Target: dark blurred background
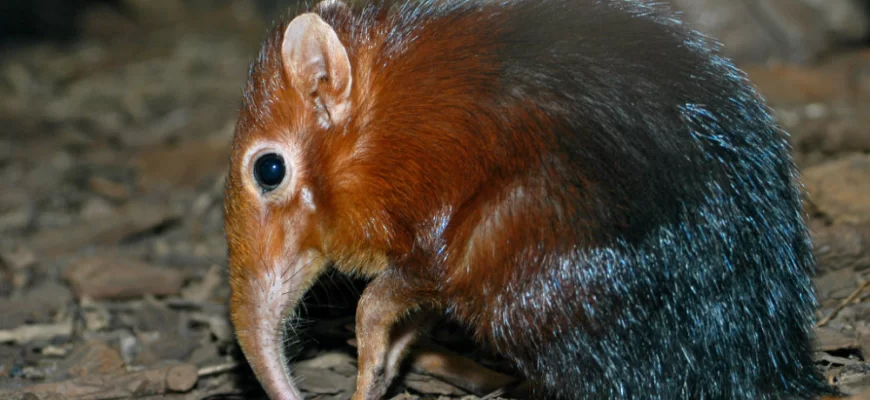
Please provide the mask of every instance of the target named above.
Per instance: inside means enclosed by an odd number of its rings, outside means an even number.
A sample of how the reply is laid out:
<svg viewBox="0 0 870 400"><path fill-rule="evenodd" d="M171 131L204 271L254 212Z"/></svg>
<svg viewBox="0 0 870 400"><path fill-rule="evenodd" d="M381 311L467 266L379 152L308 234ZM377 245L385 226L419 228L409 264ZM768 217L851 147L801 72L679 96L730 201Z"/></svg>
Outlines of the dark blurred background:
<svg viewBox="0 0 870 400"><path fill-rule="evenodd" d="M742 61L756 62L774 60L808 62L838 46L866 44L868 36L869 0L665 0L686 13L688 19L699 28L724 42L730 55ZM97 7L108 7L131 18L136 18L138 9L148 2L131 0L7 0L0 3L0 39L4 43L12 43L16 41L49 40L68 42L75 39L86 23L86 14ZM260 17L267 20L291 6L307 3L299 0L250 0ZM203 7L211 8L224 6L232 0L182 0L194 9Z"/></svg>

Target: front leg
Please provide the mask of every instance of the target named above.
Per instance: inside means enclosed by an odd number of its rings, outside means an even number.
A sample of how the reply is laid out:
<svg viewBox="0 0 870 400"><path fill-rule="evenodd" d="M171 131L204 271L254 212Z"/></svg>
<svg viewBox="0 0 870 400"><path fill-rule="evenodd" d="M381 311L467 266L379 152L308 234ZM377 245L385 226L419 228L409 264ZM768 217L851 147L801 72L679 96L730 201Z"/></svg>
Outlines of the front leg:
<svg viewBox="0 0 870 400"><path fill-rule="evenodd" d="M358 373L356 390L351 400L379 400L383 398L401 363L418 332L422 329L427 329L433 319L421 307L425 301L410 279L395 270L386 270L372 281L364 291L358 305L356 317L356 335L358 347Z"/></svg>

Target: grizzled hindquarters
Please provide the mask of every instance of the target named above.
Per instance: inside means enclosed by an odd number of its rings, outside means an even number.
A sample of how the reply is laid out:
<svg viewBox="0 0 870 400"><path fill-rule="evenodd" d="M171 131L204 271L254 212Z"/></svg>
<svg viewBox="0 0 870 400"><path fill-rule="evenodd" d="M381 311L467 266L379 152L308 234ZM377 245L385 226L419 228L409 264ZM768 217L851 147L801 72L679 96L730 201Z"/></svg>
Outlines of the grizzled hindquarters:
<svg viewBox="0 0 870 400"><path fill-rule="evenodd" d="M504 30L504 81L511 90L498 104L525 104L524 115L536 116L538 124L523 120L503 132L509 137L515 133L538 134L537 140L558 142L558 149L550 147L541 169L530 168L525 180L514 181L540 199L506 211L500 207L515 187L508 186L483 205L497 205L469 223L474 228L491 214L501 220L503 233L516 228L499 213L524 215L535 222L522 225L527 242L498 234L488 238L493 246L480 248L503 253L496 263L487 255L480 264L471 263L465 280L449 280L453 314L469 323L547 391L563 398L607 397L702 398L811 398L830 391L811 361L810 331L815 302L812 284L813 261L788 145L762 101L735 67L709 50L710 45L672 20L628 6L619 10L607 2L577 2L578 7L518 7ZM595 30L602 26L615 27L609 36ZM551 212L566 204L561 214ZM597 24L577 24L592 19Z"/></svg>

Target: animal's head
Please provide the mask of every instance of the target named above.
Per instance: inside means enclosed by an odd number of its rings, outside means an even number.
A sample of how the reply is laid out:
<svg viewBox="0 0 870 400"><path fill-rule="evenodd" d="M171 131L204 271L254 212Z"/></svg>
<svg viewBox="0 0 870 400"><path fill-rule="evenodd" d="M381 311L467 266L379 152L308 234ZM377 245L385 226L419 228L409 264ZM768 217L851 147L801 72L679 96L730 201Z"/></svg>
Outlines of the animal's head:
<svg viewBox="0 0 870 400"><path fill-rule="evenodd" d="M341 134L348 119L351 103L352 73L347 51L333 28L316 13L304 13L278 28L264 44L259 57L252 66L233 143L225 197L225 227L229 250L229 276L232 293L230 312L240 345L267 392L274 398L299 398L299 394L289 376L283 352L286 326L303 294L326 267L322 230L329 206L320 195L319 181L324 171L316 167L325 138ZM319 6L322 13L343 6L340 2L328 2Z"/></svg>
<svg viewBox="0 0 870 400"><path fill-rule="evenodd" d="M487 101L497 91L495 53L478 51L492 45L496 33L482 22L488 15L470 6L463 18L428 19L401 4L396 7L374 5L353 9L336 0L326 0L312 13L303 13L275 30L265 42L251 69L233 143L225 200L225 227L229 249L229 274L232 293L230 312L240 345L267 392L275 398L299 396L287 372L282 345L293 338L284 330L304 293L330 263L344 271L372 276L416 249L441 241L441 228L454 209L491 183L493 171L507 175L529 157L512 157L521 149L532 148L522 136L506 141L505 132L524 111L522 107L506 110L504 104Z"/></svg>

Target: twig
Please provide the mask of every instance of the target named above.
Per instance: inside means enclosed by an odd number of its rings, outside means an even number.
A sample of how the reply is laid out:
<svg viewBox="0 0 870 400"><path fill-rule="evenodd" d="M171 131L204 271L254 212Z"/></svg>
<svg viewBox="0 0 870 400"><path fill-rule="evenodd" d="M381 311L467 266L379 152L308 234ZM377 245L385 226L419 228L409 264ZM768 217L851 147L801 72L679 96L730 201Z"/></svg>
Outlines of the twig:
<svg viewBox="0 0 870 400"><path fill-rule="evenodd" d="M499 389L494 391L488 394L481 398L481 400L490 400L495 399L505 394L507 390L505 389L507 388L501 388Z"/></svg>
<svg viewBox="0 0 870 400"><path fill-rule="evenodd" d="M845 299L828 315L817 323L815 327L821 327L831 321L834 317L838 313L850 303L870 284L870 280L861 283L858 288L854 291Z"/></svg>
<svg viewBox="0 0 870 400"><path fill-rule="evenodd" d="M240 365L236 362L230 362L222 364L214 365L201 368L197 371L198 376L201 377L211 375L221 374L232 370L238 367Z"/></svg>

